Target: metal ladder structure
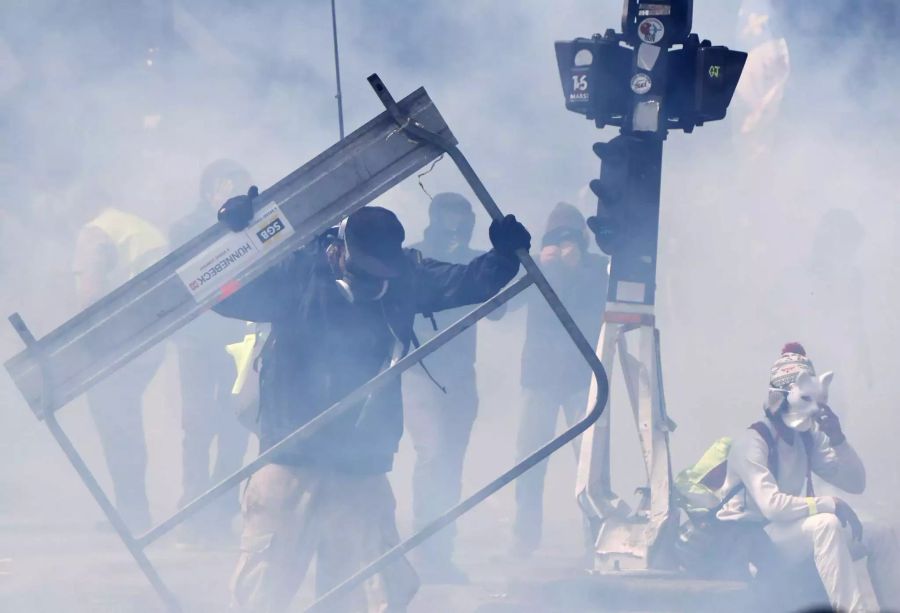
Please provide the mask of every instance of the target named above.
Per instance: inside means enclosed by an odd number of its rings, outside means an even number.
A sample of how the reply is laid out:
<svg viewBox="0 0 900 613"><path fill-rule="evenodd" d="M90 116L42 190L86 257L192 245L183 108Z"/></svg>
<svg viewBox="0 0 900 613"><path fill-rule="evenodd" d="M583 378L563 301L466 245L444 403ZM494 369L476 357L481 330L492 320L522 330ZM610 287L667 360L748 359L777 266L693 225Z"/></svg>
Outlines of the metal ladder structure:
<svg viewBox="0 0 900 613"><path fill-rule="evenodd" d="M247 479L287 445L309 438L363 399L530 286L536 286L591 369L593 403L577 423L320 598L309 610L318 610L360 584L587 430L601 415L607 403L608 381L601 362L527 251L516 252L526 274L430 340L382 372L144 534L133 535L56 419L56 411L123 365L162 340L345 217L443 154L447 153L493 220L504 216L460 150L454 136L423 88L396 102L376 74L368 80L387 110L258 196L254 203L255 217L246 231L234 234L218 223L42 338L37 340L17 313L8 318L27 347L4 365L36 416L44 422L166 608L172 612L182 611L176 597L168 588L145 553L145 549L212 500Z"/></svg>

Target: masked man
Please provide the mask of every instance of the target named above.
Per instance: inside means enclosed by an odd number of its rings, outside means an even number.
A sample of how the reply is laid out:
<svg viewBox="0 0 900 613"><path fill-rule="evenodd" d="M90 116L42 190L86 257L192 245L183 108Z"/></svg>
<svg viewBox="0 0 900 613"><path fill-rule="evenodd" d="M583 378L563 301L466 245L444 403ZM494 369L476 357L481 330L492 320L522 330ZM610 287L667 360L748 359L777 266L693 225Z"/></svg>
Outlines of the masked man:
<svg viewBox="0 0 900 613"><path fill-rule="evenodd" d="M419 529L459 501L464 459L478 407L475 365L477 336L474 327L452 340L446 347L428 357L427 366L443 390L436 384L422 368L413 369L404 380L405 419L416 450L416 461L413 476L413 507L415 527ZM424 241L412 246L426 257L457 264L468 263L483 253L469 248L475 220L471 204L462 195L455 193L441 193L434 196L429 208L429 224L424 233ZM467 577L452 562L455 524L451 524L425 543L416 552L414 562L420 576L425 583L464 583ZM442 313L438 319L425 317L416 318L415 333L423 344L437 333L439 327L451 324L464 315L467 309L463 308ZM502 314L499 308L488 317L494 320Z"/></svg>
<svg viewBox="0 0 900 613"><path fill-rule="evenodd" d="M246 324L206 312L172 337L178 351L181 389L183 438L182 443L183 491L179 506L183 506L240 467L248 444L249 431L238 423L232 393L235 371L225 345L241 340L245 334ZM200 200L192 212L172 226L170 235L172 246L180 246L209 227L211 213L228 198L246 192L252 182L248 171L232 160L220 159L209 165L202 174L200 184ZM180 546L206 546L230 541L232 521L239 511L238 497L236 493L219 499L212 505L180 527L178 537ZM214 441L216 448L215 461L210 471L210 452Z"/></svg>
<svg viewBox="0 0 900 613"><path fill-rule="evenodd" d="M260 387L260 443L264 451L397 360L410 346L415 313L430 313L486 300L516 275L519 264L514 251L530 247L530 235L512 215L491 225L492 250L467 264L451 264L425 258L416 251L403 249L404 229L394 213L379 207L364 207L346 218L337 229L297 252L215 307L222 315L271 324L270 340L262 356ZM323 593L398 542L393 494L387 479L403 428L400 380L395 379L331 425L286 450L251 478L245 494L241 558L232 581L233 600L241 611L284 611L301 583L313 554L317 554L317 592ZM404 559L387 568L337 605L339 611L402 611L417 590L416 574ZM219 218L235 230L250 222L252 189L249 197L230 199L222 208Z"/></svg>
<svg viewBox="0 0 900 613"><path fill-rule="evenodd" d="M832 606L837 610L854 612L896 608L898 603L897 541L893 531L875 526L863 526L849 504L840 498L815 495L810 479L813 473L843 490L855 494L863 493L866 481L865 467L843 432L838 418L826 402L831 372L816 380L814 366L799 343L789 343L771 369L769 391L762 431L751 427L735 438L728 456L727 473L723 491L729 492L740 484L744 485L718 513L719 520L762 523L772 545L769 563L790 567L813 562ZM867 568L853 562L863 556L867 556ZM874 586L879 606L869 585Z"/></svg>
<svg viewBox="0 0 900 613"><path fill-rule="evenodd" d="M535 293L527 304L526 335L522 356L521 383L525 391L525 400L518 429L517 450L518 458L522 459L548 441L554 436L558 416L561 408L567 423L571 426L585 413L591 376L589 368L575 349L568 344L559 342L559 324L549 306ZM603 317L608 276L606 257L588 252L587 227L583 215L572 204L558 203L549 216L539 258L541 268L586 337L598 338ZM527 557L539 546L542 532L543 486L547 464L545 460L517 479L515 487L516 510L512 554Z"/></svg>

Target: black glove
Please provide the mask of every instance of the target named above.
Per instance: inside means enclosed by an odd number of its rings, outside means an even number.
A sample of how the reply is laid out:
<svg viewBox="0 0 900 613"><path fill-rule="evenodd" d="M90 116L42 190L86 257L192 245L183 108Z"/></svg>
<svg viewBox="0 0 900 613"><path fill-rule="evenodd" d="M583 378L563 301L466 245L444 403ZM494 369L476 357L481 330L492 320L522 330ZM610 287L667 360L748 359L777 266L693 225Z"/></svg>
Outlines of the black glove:
<svg viewBox="0 0 900 613"><path fill-rule="evenodd" d="M218 221L223 223L234 232L238 232L246 228L249 224L253 216L253 209L252 202L257 197L259 192L257 186L251 186L248 191L247 195L242 195L229 198L220 208L217 215Z"/></svg>
<svg viewBox="0 0 900 613"><path fill-rule="evenodd" d="M823 404L821 410L817 418L821 431L827 435L832 446L837 446L844 442L846 438L843 432L839 419L829 406Z"/></svg>
<svg viewBox="0 0 900 613"><path fill-rule="evenodd" d="M513 255L515 251L522 249L529 250L531 246L531 236L523 224L516 220L515 216L510 214L505 216L502 220L493 220L489 228L489 234L490 240L495 251L502 254L509 255Z"/></svg>
<svg viewBox="0 0 900 613"><path fill-rule="evenodd" d="M835 514L843 526L850 524L852 535L854 540L861 541L863 534L863 528L860 520L849 504L839 498L834 497L835 509Z"/></svg>

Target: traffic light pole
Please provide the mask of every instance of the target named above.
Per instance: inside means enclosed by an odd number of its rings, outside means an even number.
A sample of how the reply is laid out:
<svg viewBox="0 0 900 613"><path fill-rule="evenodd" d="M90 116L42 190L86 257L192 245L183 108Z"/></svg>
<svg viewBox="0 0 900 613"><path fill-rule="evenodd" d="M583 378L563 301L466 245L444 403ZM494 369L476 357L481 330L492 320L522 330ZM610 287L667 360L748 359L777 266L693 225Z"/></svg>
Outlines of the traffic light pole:
<svg viewBox="0 0 900 613"><path fill-rule="evenodd" d="M620 137L613 147L596 152L603 158L604 176L614 172L623 182L618 186L623 190L620 199L601 196L597 215L619 220L624 227L591 224L598 229L606 228L606 247L612 251L607 306L596 351L609 374L618 358L639 437L647 484L634 511L613 492L611 479L610 447L611 435L610 412L606 410L596 424L583 435L576 484L578 500L593 529L595 558L593 567L600 571L643 571L666 566L665 546L676 532L678 520L671 507L671 468L668 437L675 425L666 415L661 369L660 336L655 317L655 285L661 177L662 139L653 138ZM594 183L595 191L603 192L603 187ZM589 402L597 400L592 388ZM624 211L607 210L624 206Z"/></svg>
<svg viewBox="0 0 900 613"><path fill-rule="evenodd" d="M715 46L692 33L693 0L624 0L621 34L609 29L605 34L556 43L556 53L567 109L594 121L596 127L617 126L621 133L608 142L594 144L594 152L602 161L600 178L590 183L598 198L597 215L587 220L599 247L611 257L607 306L596 351L608 373L618 357L639 437L647 482L634 512L613 492L610 471L611 411L605 410L596 424L583 435L576 484L577 498L593 529L596 570L603 571L671 570L670 551L677 535L678 519L672 508L672 484L669 436L675 426L666 413L661 368L660 333L656 326L655 298L663 144L670 130L693 131L694 127L724 118L746 60L746 54ZM637 349L633 354L628 343L636 338ZM589 405L597 400L596 391L591 389Z"/></svg>

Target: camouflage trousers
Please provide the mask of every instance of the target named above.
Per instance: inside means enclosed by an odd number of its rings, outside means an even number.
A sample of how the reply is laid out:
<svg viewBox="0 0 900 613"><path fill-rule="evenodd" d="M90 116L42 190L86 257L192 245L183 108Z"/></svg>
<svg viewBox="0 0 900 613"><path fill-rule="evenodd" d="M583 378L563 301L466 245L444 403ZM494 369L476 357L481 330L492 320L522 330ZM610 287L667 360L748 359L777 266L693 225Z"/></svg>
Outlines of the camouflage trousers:
<svg viewBox="0 0 900 613"><path fill-rule="evenodd" d="M353 475L320 468L270 464L254 474L245 491L242 506L244 525L241 541L241 554L231 582L232 610L250 613L274 613L287 610L304 579L313 557L316 557L316 593L320 596L399 542L395 519L395 500L386 474ZM418 589L419 582L414 570L404 557L369 579L361 586L334 604L333 610L344 612L403 612Z"/></svg>

